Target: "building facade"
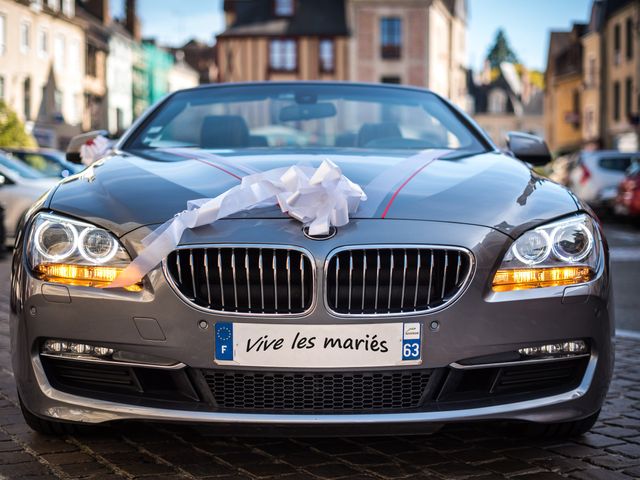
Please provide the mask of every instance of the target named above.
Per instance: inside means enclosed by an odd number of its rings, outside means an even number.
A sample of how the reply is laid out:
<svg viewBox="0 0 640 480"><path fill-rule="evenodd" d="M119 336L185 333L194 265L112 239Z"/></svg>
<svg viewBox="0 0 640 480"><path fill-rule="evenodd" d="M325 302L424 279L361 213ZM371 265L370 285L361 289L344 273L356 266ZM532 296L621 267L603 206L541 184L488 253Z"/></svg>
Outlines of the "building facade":
<svg viewBox="0 0 640 480"><path fill-rule="evenodd" d="M228 28L217 37L217 60L219 81L308 80L345 80L349 79L348 62L348 30L345 17L344 0L324 0L320 2L313 0L225 0L224 5Z"/></svg>
<svg viewBox="0 0 640 480"><path fill-rule="evenodd" d="M595 0L592 5L589 23L585 25L575 24L571 32L551 32L548 58L545 120L547 137L552 148L560 154L581 148L594 149L620 149L634 152L640 149L640 2L636 0Z"/></svg>
<svg viewBox="0 0 640 480"><path fill-rule="evenodd" d="M574 151L580 148L582 143L581 114L581 103L583 71L582 50L581 38L586 30L586 24L575 24L571 32L553 32L550 41L550 50L545 77L545 138L551 150L560 154Z"/></svg>
<svg viewBox="0 0 640 480"><path fill-rule="evenodd" d="M177 50L174 54L175 61L170 70L168 76L168 88L170 92L183 89L191 88L199 85L200 77L200 73L189 65L186 61L184 52L181 50Z"/></svg>
<svg viewBox="0 0 640 480"><path fill-rule="evenodd" d="M505 62L501 64L497 74L492 74L490 64L486 61L483 71L476 77L469 72L467 81L469 96L467 104L467 109L477 122L500 147L506 146L506 136L509 131L520 131L540 136L544 136L543 95L543 90L532 83L530 72L522 66Z"/></svg>
<svg viewBox="0 0 640 480"><path fill-rule="evenodd" d="M110 26L109 51L106 67L108 98L108 113L107 130L112 134L117 135L130 126L133 120L133 65L135 44L130 34L118 23L113 22Z"/></svg>
<svg viewBox="0 0 640 480"><path fill-rule="evenodd" d="M143 51L144 62L146 69L147 104L151 105L163 98L166 94L170 92L169 77L170 72L174 64L174 58L172 54L165 49L157 45L154 40L147 39L143 41L142 47Z"/></svg>
<svg viewBox="0 0 640 480"><path fill-rule="evenodd" d="M42 146L64 147L71 137L80 132L84 114L84 99L83 82L85 67L85 40L84 25L75 13L75 2L68 0L0 0L0 97L13 109Z"/></svg>
<svg viewBox="0 0 640 480"><path fill-rule="evenodd" d="M398 0L391 2L384 0L351 0L347 2L349 24L352 32L350 43L350 79L354 81L400 83L429 88L462 106L466 97L466 1L420 0Z"/></svg>

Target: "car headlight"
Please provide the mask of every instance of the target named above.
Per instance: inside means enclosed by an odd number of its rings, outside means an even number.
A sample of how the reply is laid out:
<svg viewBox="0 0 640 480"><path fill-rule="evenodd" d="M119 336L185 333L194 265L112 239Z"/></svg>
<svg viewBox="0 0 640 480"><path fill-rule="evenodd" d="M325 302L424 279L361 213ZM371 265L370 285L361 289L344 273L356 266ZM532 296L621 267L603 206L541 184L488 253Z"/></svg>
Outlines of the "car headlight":
<svg viewBox="0 0 640 480"><path fill-rule="evenodd" d="M29 236L27 248L29 264L34 275L43 280L54 283L60 283L77 286L104 287L111 283L117 276L132 260L114 235L103 229L90 224L49 213L40 213L35 217ZM139 292L142 288L140 283L126 289Z"/></svg>
<svg viewBox="0 0 640 480"><path fill-rule="evenodd" d="M497 292L568 285L588 282L595 277L598 260L601 248L598 235L592 219L587 215L583 214L571 218L551 223L526 232L519 237L510 247L494 277L492 287Z"/></svg>

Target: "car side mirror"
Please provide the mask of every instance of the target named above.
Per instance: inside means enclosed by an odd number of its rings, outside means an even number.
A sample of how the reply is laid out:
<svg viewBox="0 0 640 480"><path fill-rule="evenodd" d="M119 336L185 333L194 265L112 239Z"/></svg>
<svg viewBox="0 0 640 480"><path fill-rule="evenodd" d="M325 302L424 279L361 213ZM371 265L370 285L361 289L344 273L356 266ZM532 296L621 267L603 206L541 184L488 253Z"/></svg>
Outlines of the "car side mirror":
<svg viewBox="0 0 640 480"><path fill-rule="evenodd" d="M552 159L551 154L545 141L541 138L534 135L518 132L509 132L507 135L507 146L509 150L514 156L522 161L530 164L533 166L542 166L548 164Z"/></svg>
<svg viewBox="0 0 640 480"><path fill-rule="evenodd" d="M66 159L70 162L77 164L82 164L82 160L80 154L81 147L90 141L100 136L108 137L109 133L104 130L97 130L75 136L70 141L66 151Z"/></svg>

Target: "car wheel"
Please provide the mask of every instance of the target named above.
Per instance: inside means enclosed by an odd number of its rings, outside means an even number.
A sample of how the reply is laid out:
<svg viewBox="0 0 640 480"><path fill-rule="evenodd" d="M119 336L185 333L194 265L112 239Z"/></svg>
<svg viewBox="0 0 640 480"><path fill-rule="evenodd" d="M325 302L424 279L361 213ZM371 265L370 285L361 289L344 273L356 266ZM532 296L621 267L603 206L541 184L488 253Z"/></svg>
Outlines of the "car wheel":
<svg viewBox="0 0 640 480"><path fill-rule="evenodd" d="M569 422L547 423L527 423L518 425L518 433L534 438L550 439L559 438L566 438L579 436L589 431L597 421L600 411L599 409L597 412L583 419Z"/></svg>
<svg viewBox="0 0 640 480"><path fill-rule="evenodd" d="M87 427L74 423L61 422L43 419L30 412L25 406L19 397L19 400L21 411L27 425L36 432L44 435L53 436L59 436L70 435L80 433Z"/></svg>

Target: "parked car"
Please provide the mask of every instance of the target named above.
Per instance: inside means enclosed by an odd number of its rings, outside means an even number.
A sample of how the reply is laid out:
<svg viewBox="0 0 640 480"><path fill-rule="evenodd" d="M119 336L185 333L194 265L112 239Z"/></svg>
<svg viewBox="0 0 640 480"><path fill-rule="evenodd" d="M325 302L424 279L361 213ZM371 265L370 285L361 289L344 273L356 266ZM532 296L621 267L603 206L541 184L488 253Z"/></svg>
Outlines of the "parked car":
<svg viewBox="0 0 640 480"><path fill-rule="evenodd" d="M0 154L0 201L5 211L4 220L5 242L1 245L13 246L16 232L26 213L33 203L48 190L57 184L57 179L48 178L39 172L18 161Z"/></svg>
<svg viewBox="0 0 640 480"><path fill-rule="evenodd" d="M640 217L640 161L636 161L628 169L622 182L620 183L614 209L615 213L619 215L637 218Z"/></svg>
<svg viewBox="0 0 640 480"><path fill-rule="evenodd" d="M625 153L617 151L601 151L581 151L577 164L570 173L568 186L578 197L595 208L612 208L618 191L618 186L624 177L624 173L629 167L634 159L640 158L640 153Z"/></svg>
<svg viewBox="0 0 640 480"><path fill-rule="evenodd" d="M4 208L0 202L0 259L5 257L7 252L6 245L6 240L5 219L5 212Z"/></svg>
<svg viewBox="0 0 640 480"><path fill-rule="evenodd" d="M64 153L57 150L49 149L8 148L3 148L4 152L8 153L11 157L24 163L48 177L55 177L64 178L72 174L80 172L84 166L67 161Z"/></svg>
<svg viewBox="0 0 640 480"><path fill-rule="evenodd" d="M65 179L32 209L19 234L12 271L12 298L20 299L10 314L13 369L25 420L36 431L60 435L82 425L124 420L191 422L229 427L225 432L283 428L284 433L432 433L444 423L485 420L522 422L520 429L559 436L578 435L594 425L606 395L613 366L613 335L608 258L601 225L567 189L538 175L529 168L550 162L547 144L530 134L509 134L510 155L504 154L465 114L435 93L411 87L324 82L208 85L171 94L141 118L87 174ZM272 127L291 125L315 138L311 146L300 135L277 147L252 146L250 125L262 133ZM348 135L354 142L348 148L335 144Z"/></svg>

